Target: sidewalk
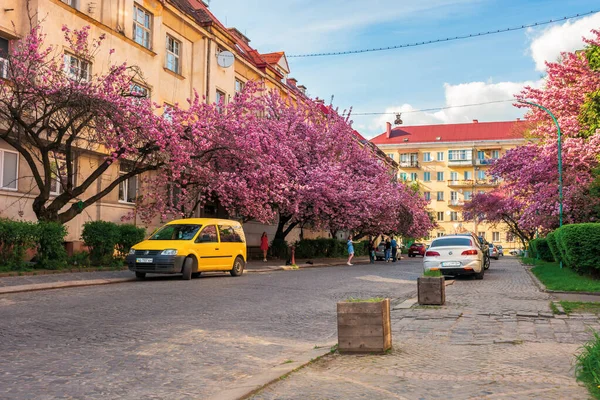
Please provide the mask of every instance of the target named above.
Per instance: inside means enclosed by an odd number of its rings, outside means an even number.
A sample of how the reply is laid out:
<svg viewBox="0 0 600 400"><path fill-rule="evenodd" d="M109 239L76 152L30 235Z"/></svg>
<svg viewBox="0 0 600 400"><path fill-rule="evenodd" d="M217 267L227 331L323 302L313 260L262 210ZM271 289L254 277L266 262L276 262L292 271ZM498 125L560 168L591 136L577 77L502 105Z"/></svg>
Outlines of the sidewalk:
<svg viewBox="0 0 600 400"><path fill-rule="evenodd" d="M71 272L5 277L0 277L0 295L11 293L56 289L69 287L103 285L134 281L136 280L134 274L128 270L113 271ZM346 258L338 259L303 259L296 260L297 267L287 266L279 260L274 260L266 262L254 261L247 262L245 273L261 273L309 268L340 266L346 266ZM358 257L353 260L353 264L369 264L369 257ZM162 275L153 275L148 276L160 277Z"/></svg>

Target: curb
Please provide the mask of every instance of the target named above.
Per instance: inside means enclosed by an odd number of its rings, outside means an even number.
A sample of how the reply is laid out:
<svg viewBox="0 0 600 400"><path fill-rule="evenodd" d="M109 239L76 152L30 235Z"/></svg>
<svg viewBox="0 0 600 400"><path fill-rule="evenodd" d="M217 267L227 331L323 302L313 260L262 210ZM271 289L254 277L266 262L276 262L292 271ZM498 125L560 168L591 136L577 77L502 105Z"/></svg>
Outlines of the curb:
<svg viewBox="0 0 600 400"><path fill-rule="evenodd" d="M269 386L277 382L291 374L302 369L311 364L331 354L331 348L337 343L329 343L317 349L313 349L301 355L298 360L291 363L286 363L274 366L268 370L264 371L244 382L238 387L222 390L218 393L208 398L208 400L245 400L258 393Z"/></svg>
<svg viewBox="0 0 600 400"><path fill-rule="evenodd" d="M15 293L37 291L75 287L92 286L112 284L134 281L136 281L136 278L114 278L110 279L99 279L91 280L71 281L35 284L4 287L0 288L0 295L5 294L10 294Z"/></svg>
<svg viewBox="0 0 600 400"><path fill-rule="evenodd" d="M96 268L76 268L53 270L44 270L26 271L22 271L0 272L0 278L14 277L23 276L30 276L49 275L64 274L75 273L90 272L123 271L128 269L127 267L119 268L115 268L100 267Z"/></svg>
<svg viewBox="0 0 600 400"><path fill-rule="evenodd" d="M244 273L257 273L277 271L282 271L297 270L314 268L335 267L350 267L345 263L341 264L335 263L337 264L326 264L320 263L322 264L317 264L299 265L295 267L287 265L283 265L270 268L246 269ZM370 263L367 261L360 261L353 264L354 265L367 265Z"/></svg>
<svg viewBox="0 0 600 400"><path fill-rule="evenodd" d="M593 292L573 291L551 290L546 288L546 286L539 280L535 274L531 271L532 267L526 264L520 263L524 268L527 273L536 285L540 291L552 294L552 293L563 294L572 294L591 295L600 296L600 292Z"/></svg>

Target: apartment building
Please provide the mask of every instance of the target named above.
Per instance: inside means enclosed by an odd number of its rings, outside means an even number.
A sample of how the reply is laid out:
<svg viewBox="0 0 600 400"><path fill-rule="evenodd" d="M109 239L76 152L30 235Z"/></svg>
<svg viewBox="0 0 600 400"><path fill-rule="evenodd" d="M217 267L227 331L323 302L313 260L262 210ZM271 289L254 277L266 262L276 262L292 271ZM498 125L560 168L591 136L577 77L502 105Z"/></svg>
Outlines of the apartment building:
<svg viewBox="0 0 600 400"><path fill-rule="evenodd" d="M370 140L399 164L398 175L401 180L418 184L426 199L430 200L430 207L438 226L430 235L429 239L445 235L470 231L482 236L487 240L501 245L507 249L519 247L519 243L507 230L503 225L492 226L488 224L464 220L462 211L464 204L470 200L474 194L492 190L500 184L489 175L488 170L491 163L504 155L507 150L525 142L523 136L527 125L521 121L489 122L479 122L475 119L472 123L454 124L392 127L388 122L386 132Z"/></svg>

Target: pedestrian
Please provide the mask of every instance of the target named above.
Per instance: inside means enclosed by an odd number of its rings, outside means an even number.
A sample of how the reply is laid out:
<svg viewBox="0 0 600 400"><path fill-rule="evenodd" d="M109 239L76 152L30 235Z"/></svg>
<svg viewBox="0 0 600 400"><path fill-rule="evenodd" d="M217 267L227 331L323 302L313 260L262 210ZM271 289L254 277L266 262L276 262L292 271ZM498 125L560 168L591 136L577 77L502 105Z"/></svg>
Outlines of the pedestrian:
<svg viewBox="0 0 600 400"><path fill-rule="evenodd" d="M267 262L267 252L269 247L269 243L268 239L267 234L266 232L263 232L261 239L260 249L262 250L263 254L263 261L266 262Z"/></svg>
<svg viewBox="0 0 600 400"><path fill-rule="evenodd" d="M385 244L385 260L386 262L390 262L391 250L391 243L389 238L387 238Z"/></svg>
<svg viewBox="0 0 600 400"><path fill-rule="evenodd" d="M393 263L397 261L397 248L398 250L397 242L394 237L392 237L391 244L391 249Z"/></svg>
<svg viewBox="0 0 600 400"><path fill-rule="evenodd" d="M375 262L376 254L376 250L377 246L376 243L376 238L372 238L369 242L369 250L370 260L370 264L374 264Z"/></svg>
<svg viewBox="0 0 600 400"><path fill-rule="evenodd" d="M354 248L352 239L352 235L351 234L348 238L347 243L347 250L349 255L347 263L347 265L353 265L351 262L351 261L354 256Z"/></svg>

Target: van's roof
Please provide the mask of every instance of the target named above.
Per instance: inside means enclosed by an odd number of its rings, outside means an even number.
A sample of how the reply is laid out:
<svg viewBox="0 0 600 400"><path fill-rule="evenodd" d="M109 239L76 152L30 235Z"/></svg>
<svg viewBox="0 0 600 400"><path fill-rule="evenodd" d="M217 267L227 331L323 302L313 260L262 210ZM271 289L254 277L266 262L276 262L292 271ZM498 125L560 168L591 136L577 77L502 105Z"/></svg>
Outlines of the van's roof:
<svg viewBox="0 0 600 400"><path fill-rule="evenodd" d="M235 226L241 226L241 223L239 221L223 219L213 218L188 218L184 219L180 219L171 221L167 223L167 225L176 224L193 224L204 225L219 224L223 224Z"/></svg>

